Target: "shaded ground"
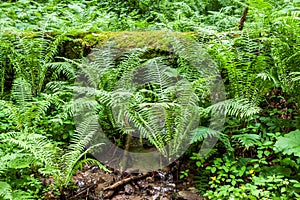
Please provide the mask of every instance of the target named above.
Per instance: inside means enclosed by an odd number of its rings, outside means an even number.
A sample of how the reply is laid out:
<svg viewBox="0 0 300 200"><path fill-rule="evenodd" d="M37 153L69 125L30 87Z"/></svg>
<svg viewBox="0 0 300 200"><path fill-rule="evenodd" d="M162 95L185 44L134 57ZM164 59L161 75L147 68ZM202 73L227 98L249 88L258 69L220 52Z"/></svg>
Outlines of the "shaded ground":
<svg viewBox="0 0 300 200"><path fill-rule="evenodd" d="M148 173L129 173L125 172L121 173L107 173L94 166L88 166L77 172L73 179L78 188L65 194L65 199L88 199L95 200L106 199L119 200L123 199L138 200L168 200L172 199L177 200L201 200L205 199L197 195L197 189L185 184L176 184L173 176L171 172L163 171L156 171Z"/></svg>

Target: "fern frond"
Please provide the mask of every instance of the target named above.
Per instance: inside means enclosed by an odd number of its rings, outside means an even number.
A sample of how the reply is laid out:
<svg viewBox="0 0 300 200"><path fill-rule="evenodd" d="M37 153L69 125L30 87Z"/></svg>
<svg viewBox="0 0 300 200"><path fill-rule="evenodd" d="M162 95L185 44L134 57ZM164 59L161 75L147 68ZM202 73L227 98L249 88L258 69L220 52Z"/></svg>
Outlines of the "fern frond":
<svg viewBox="0 0 300 200"><path fill-rule="evenodd" d="M219 137L222 133L218 131L212 129L208 127L200 126L199 127L193 130L191 134L191 137L190 144L200 141L202 141L207 138L210 137Z"/></svg>
<svg viewBox="0 0 300 200"><path fill-rule="evenodd" d="M66 39L66 38L65 34L60 34L55 36L54 41L53 38L47 40L44 35L46 34L42 31L41 34L43 34L44 42L45 40L44 45L45 45L43 49L44 49L43 58L43 62L44 64L52 62L54 58L54 56L58 54L58 51L60 46Z"/></svg>
<svg viewBox="0 0 300 200"><path fill-rule="evenodd" d="M61 73L62 73L69 79L67 80L71 80L75 79L76 75L76 72L74 68L70 63L66 62L51 62L44 65L48 68L54 69L53 70L53 75L56 80L60 74Z"/></svg>
<svg viewBox="0 0 300 200"><path fill-rule="evenodd" d="M214 110L215 111L217 111L224 112L226 116L227 115L238 117L245 119L246 119L254 115L255 114L259 113L261 109L252 103L247 99L239 98L241 99L229 99L212 105L205 109L206 112L208 113Z"/></svg>
<svg viewBox="0 0 300 200"><path fill-rule="evenodd" d="M129 90L133 88L131 87L136 87L132 84L136 81L141 84L145 81L141 78L137 80L135 79L134 78L136 74L137 74L141 76L143 74L138 73L137 69L141 68L143 63L146 61L140 57L147 52L147 49L135 49L125 54L124 54L121 59L122 59L119 65L118 64L118 69L119 77L121 74L121 78L118 81L117 85L116 86L116 90L121 89L127 89Z"/></svg>
<svg viewBox="0 0 300 200"><path fill-rule="evenodd" d="M18 78L14 80L11 94L12 94L12 98L17 102L17 105L24 108L26 105L26 103L32 99L32 95L31 86L25 79L21 78Z"/></svg>
<svg viewBox="0 0 300 200"><path fill-rule="evenodd" d="M107 168L104 167L102 163L95 159L91 158L83 158L83 159L77 162L72 171L72 173L74 173L79 169L83 170L82 169L82 167L85 165L89 166L91 165L99 167L99 169L106 171L107 171Z"/></svg>
<svg viewBox="0 0 300 200"><path fill-rule="evenodd" d="M73 90L69 87L69 83L65 81L52 81L46 84L46 89L47 89L52 92L58 94L56 93L63 92L70 92Z"/></svg>
<svg viewBox="0 0 300 200"><path fill-rule="evenodd" d="M4 155L1 155L0 162L1 160L0 170L0 174L2 174L11 169L22 169L30 167L31 164L36 164L40 161L37 161L33 156L32 158L32 154L24 151L25 150L16 150L16 152L12 153L8 153Z"/></svg>
<svg viewBox="0 0 300 200"><path fill-rule="evenodd" d="M115 65L114 64L115 57L116 55L113 42L109 42L108 44L100 49L94 49L94 51L93 52L89 54L88 58L84 61L82 65L80 65L80 68L83 74L82 75L79 79L87 81L93 88L99 88L100 83L101 79L105 73L109 70L113 69Z"/></svg>
<svg viewBox="0 0 300 200"><path fill-rule="evenodd" d="M98 130L99 129L99 125L98 120L96 115L92 115L90 116L85 116L85 118L76 128L74 136L71 139L71 144L69 148L73 151L79 150L81 152L83 151L92 139L94 135Z"/></svg>
<svg viewBox="0 0 300 200"><path fill-rule="evenodd" d="M12 189L10 185L6 182L0 181L0 197L6 200L9 199L9 200L13 200L12 191Z"/></svg>
<svg viewBox="0 0 300 200"><path fill-rule="evenodd" d="M267 80L272 82L273 83L275 87L279 87L280 85L279 80L272 74L268 72L262 72L256 75L258 76L256 77L260 78L265 81Z"/></svg>
<svg viewBox="0 0 300 200"><path fill-rule="evenodd" d="M241 144L247 148L245 149L249 149L249 147L257 145L260 143L260 139L261 139L259 135L255 134L238 134L240 135L235 135L231 137L234 140L236 140Z"/></svg>
<svg viewBox="0 0 300 200"><path fill-rule="evenodd" d="M65 185L69 183L70 179L72 173L74 168L80 159L90 151L95 148L100 146L104 143L97 143L97 141L93 141L95 134L99 131L98 116L96 115L90 114L92 115L87 116L80 122L76 128L75 132L71 139L71 143L69 147L69 149L66 154L63 155L63 159L66 164L65 172L64 173L66 178L64 181ZM102 169L107 169L102 165L101 165ZM92 145L90 144L93 143L96 142L96 144Z"/></svg>
<svg viewBox="0 0 300 200"><path fill-rule="evenodd" d="M23 149L26 150L34 155L34 157L42 162L46 165L54 166L54 162L58 157L58 149L53 146L53 145L46 137L39 134L32 134L34 133L29 134L25 132L23 133L17 132L13 132L15 133L11 133L15 136L6 141L17 145Z"/></svg>
<svg viewBox="0 0 300 200"><path fill-rule="evenodd" d="M300 72L293 72L290 74L292 77L291 81L292 80L294 82L300 81Z"/></svg>
<svg viewBox="0 0 300 200"><path fill-rule="evenodd" d="M100 102L105 104L106 103L110 101L112 97L112 93L106 91L101 89L100 90L90 87L85 87L75 86L71 88L73 88L74 96L74 100L79 99L83 96L87 98L93 98L100 101Z"/></svg>
<svg viewBox="0 0 300 200"><path fill-rule="evenodd" d="M26 110L23 111L22 115L27 116L25 117L31 121L28 121L28 123L30 123L35 121L37 122L45 116L46 112L50 106L51 104L52 103L48 100L41 100L37 102L32 102L30 103L30 107L27 107ZM29 127L31 124L26 125Z"/></svg>
<svg viewBox="0 0 300 200"><path fill-rule="evenodd" d="M73 100L69 103L65 105L64 104L65 116L63 117L72 116L77 116L81 113L85 114L87 112L95 112L98 104L100 103L106 105L110 105L113 99L117 99L109 92L102 90L98 90L94 88L90 87L85 87L73 86L72 88L74 93L72 94L74 95Z"/></svg>
<svg viewBox="0 0 300 200"><path fill-rule="evenodd" d="M144 81L143 83L151 83L158 84L159 86L159 91L156 91L160 94L163 94L163 90L171 86L173 86L176 80L174 81L171 76L168 76L169 68L166 63L164 59L160 57L149 60L149 61L146 62L143 68L146 72L144 76L142 77ZM161 100L165 100L164 98Z"/></svg>

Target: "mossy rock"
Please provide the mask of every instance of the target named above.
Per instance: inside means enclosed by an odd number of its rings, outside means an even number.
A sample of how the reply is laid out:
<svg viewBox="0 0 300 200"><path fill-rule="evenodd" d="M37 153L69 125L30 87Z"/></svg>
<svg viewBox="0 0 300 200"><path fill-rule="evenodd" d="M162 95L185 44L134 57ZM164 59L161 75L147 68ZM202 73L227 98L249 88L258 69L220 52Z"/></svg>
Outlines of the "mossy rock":
<svg viewBox="0 0 300 200"><path fill-rule="evenodd" d="M160 30L155 31L133 31L111 32L99 32L95 33L87 32L78 32L70 34L66 33L65 38L63 42L59 52L59 56L63 56L68 58L73 59L79 58L83 56L87 56L91 51L94 47L100 47L104 45L109 41L114 41L115 48L121 53L130 51L131 49L138 48L143 48L145 47L149 50L153 50L156 52L173 52L173 44L176 40L180 40L182 42L195 42L197 38L196 34L193 32L175 32ZM21 35L21 37L31 37L33 38L38 36L39 32L32 31L34 32L8 32L4 34L11 38L12 36ZM56 37L62 33L48 32L44 32L45 36Z"/></svg>
<svg viewBox="0 0 300 200"><path fill-rule="evenodd" d="M159 49L162 51L169 51L171 47L171 43L174 42L175 39L184 40L186 41L191 39L192 34L186 33L173 32L165 31L148 31L146 32L119 32L113 35L111 39L113 39L116 43L117 47L121 49L128 50L132 48L140 48L147 47L150 49Z"/></svg>
<svg viewBox="0 0 300 200"><path fill-rule="evenodd" d="M132 32L128 31L120 32L111 32L91 33L84 36L83 40L82 45L91 49L94 47L101 47L109 42L113 42L115 47L119 53L127 52L133 49L138 48L146 48L149 50L154 50L160 52L173 52L174 50L173 46L178 40L182 42L195 42L196 40L195 34L192 32L183 33L179 32L163 31L146 31L144 32L140 31Z"/></svg>

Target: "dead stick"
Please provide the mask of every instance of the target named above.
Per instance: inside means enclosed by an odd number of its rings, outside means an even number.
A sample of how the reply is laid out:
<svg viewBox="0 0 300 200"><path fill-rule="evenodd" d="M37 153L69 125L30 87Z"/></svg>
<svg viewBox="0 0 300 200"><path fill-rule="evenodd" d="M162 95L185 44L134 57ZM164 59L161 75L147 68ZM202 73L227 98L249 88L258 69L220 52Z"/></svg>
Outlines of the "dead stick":
<svg viewBox="0 0 300 200"><path fill-rule="evenodd" d="M73 199L79 196L85 192L86 190L88 194L89 189L90 189L96 185L92 185L92 186L86 188L80 191L80 192L73 196L68 199Z"/></svg>
<svg viewBox="0 0 300 200"><path fill-rule="evenodd" d="M107 190L108 190L107 194L105 196L106 199L112 197L114 193L116 188L126 184L132 181L140 179L147 177L151 175L151 173L143 173L145 174L141 174L141 175L128 178L125 179L117 182L112 185L105 188L104 187L104 191Z"/></svg>
<svg viewBox="0 0 300 200"><path fill-rule="evenodd" d="M88 200L89 188L87 190L86 196L86 200Z"/></svg>
<svg viewBox="0 0 300 200"><path fill-rule="evenodd" d="M241 30L242 32L244 25L244 21L245 23L248 12L248 8L247 6L244 10L244 11L240 20L239 26L239 30Z"/></svg>
<svg viewBox="0 0 300 200"><path fill-rule="evenodd" d="M151 175L151 173L144 173L142 174L137 176L133 176L122 180L115 183L105 188L104 187L104 191L108 190L112 190L116 189L116 188L126 184L132 181L140 179L147 177Z"/></svg>

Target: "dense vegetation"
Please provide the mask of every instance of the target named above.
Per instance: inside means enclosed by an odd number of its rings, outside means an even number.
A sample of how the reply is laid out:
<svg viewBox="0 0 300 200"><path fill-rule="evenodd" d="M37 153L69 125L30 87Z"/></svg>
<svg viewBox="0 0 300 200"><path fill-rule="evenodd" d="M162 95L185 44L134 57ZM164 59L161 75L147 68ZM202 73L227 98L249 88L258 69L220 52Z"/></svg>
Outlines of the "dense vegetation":
<svg viewBox="0 0 300 200"><path fill-rule="evenodd" d="M299 116L300 90L300 6L299 0L250 0L246 1L210 0L181 0L104 1L100 0L84 1L42 1L20 0L16 1L1 1L0 6L0 109L0 199L33 199L57 197L71 185L72 174L85 163L95 164L108 171L102 163L85 155L99 144L89 145L96 133L98 121L112 142L122 147L126 146L126 136L133 131L128 129L129 124L139 130L143 137L165 156L174 156L182 144L182 134L191 145L179 161L182 180L192 177L201 195L209 199L300 199L300 120ZM207 52L221 74L225 89L224 93L226 100L218 97L216 102L211 100L212 88L208 86L212 75L216 78L215 72L195 68L193 52L201 48ZM214 129L210 126L211 114L217 110L226 114L224 126ZM203 140L219 136L219 140L210 152L203 157L199 153ZM137 69L148 71L142 76L149 81L138 86L131 84ZM86 120L77 125L74 120L77 114L90 107L96 107L96 111L85 113ZM72 102L74 91L84 92L95 97L94 102L79 98ZM86 76L90 86L84 88L76 84L81 71ZM171 47L162 34L177 32ZM93 47L98 49L95 61L86 64ZM187 125L191 119L199 120L197 127ZM126 116L129 122L121 118L112 119L118 110L117 116ZM181 44L191 44L192 49L182 48ZM160 125L163 121L164 135ZM156 118L163 113L163 119Z"/></svg>

